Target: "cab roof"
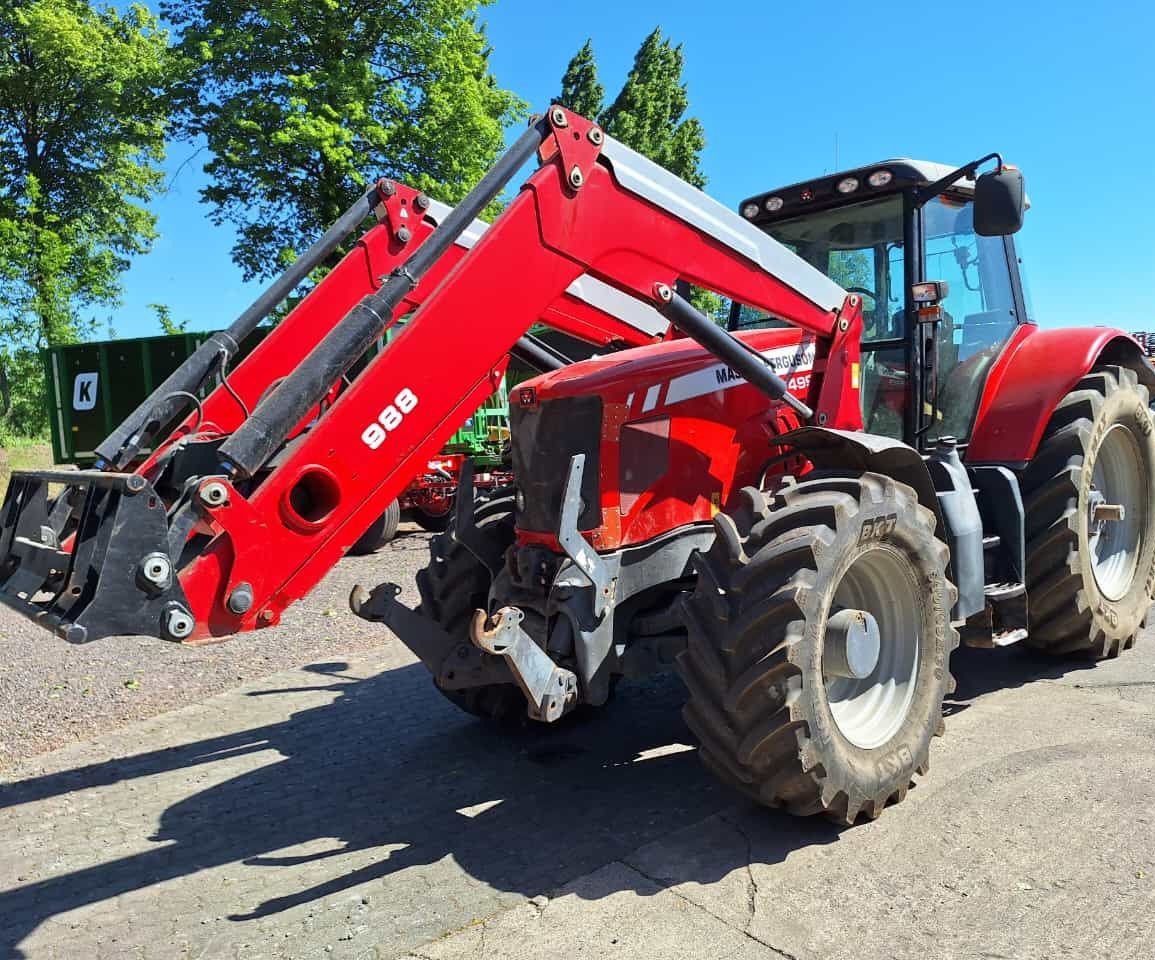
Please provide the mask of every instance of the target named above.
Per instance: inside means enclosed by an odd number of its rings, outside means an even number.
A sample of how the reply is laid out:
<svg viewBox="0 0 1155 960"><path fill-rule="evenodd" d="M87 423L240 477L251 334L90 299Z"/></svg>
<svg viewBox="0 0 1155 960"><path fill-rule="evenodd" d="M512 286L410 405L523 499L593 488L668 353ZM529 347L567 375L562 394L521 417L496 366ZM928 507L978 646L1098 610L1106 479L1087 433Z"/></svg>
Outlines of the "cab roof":
<svg viewBox="0 0 1155 960"><path fill-rule="evenodd" d="M877 196L892 194L904 188L933 183L958 168L944 164L907 158L892 158L757 194L742 201L739 210L745 218L756 224L760 224L794 217L809 209L820 209ZM951 186L950 191L970 195L974 189L974 177L964 177ZM839 191L838 184L855 179L858 186L847 192ZM776 209L767 209L767 201L782 201ZM889 174L885 183L873 185L870 178L883 179Z"/></svg>

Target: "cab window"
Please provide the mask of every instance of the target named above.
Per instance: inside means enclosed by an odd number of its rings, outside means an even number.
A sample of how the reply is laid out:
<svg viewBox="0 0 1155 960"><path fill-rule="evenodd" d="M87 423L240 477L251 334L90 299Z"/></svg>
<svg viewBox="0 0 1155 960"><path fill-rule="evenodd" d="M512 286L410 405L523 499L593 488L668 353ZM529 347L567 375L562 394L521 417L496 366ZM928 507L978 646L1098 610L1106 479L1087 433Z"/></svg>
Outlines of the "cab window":
<svg viewBox="0 0 1155 960"><path fill-rule="evenodd" d="M905 341L907 327L905 315L905 253L903 241L903 197L896 194L817 212L769 225L765 229L775 239L850 292L861 294L863 306L863 326L860 392L866 430L898 438L902 436L906 398ZM736 304L731 315L730 329L741 330L784 325L781 321L752 308Z"/></svg>
<svg viewBox="0 0 1155 960"><path fill-rule="evenodd" d="M938 383L934 408L925 412L933 419L926 434L931 440L948 435L964 440L969 434L988 371L1018 323L1004 240L998 237L979 237L973 230L973 204L943 196L926 203L923 214L923 232L925 239L925 280L945 280L949 287L935 339L938 356Z"/></svg>

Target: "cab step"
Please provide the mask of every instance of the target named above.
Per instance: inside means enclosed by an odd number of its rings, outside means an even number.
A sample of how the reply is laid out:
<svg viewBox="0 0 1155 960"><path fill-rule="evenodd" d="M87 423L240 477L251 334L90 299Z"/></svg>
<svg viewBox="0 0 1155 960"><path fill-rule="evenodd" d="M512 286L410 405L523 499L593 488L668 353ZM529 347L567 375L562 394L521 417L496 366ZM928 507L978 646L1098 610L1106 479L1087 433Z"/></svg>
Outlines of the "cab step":
<svg viewBox="0 0 1155 960"><path fill-rule="evenodd" d="M1026 589L1025 584L1020 582L1002 582L986 584L984 592L986 597L995 602L999 602L1024 596Z"/></svg>

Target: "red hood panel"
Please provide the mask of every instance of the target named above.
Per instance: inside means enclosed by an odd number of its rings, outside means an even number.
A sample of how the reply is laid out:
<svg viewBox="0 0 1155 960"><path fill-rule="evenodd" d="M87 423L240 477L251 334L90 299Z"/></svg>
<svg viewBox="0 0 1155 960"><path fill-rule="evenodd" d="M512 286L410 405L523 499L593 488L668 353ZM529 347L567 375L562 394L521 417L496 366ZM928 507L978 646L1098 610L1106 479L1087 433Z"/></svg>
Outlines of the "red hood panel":
<svg viewBox="0 0 1155 960"><path fill-rule="evenodd" d="M784 403L772 401L692 340L677 340L594 358L527 381L511 394L512 407L574 403L572 436L551 434L549 440L559 452L532 465L535 475L519 478L533 497L559 500L568 457L590 442L579 435L577 404L596 396L601 402L600 442L596 441L598 479L599 526L585 533L597 550L609 550L645 542L678 526L709 522L717 511L733 505L740 487L758 483L765 472L781 472L792 466L781 458L773 438L798 425L797 417ZM799 399L813 403L812 377L825 361L817 358L814 338L795 327L744 332L739 339L763 355ZM550 508L522 528L521 539L550 539L557 519Z"/></svg>
<svg viewBox="0 0 1155 960"><path fill-rule="evenodd" d="M728 388L744 382L725 365L691 339L680 339L623 351L579 362L528 381L523 386L535 388L539 401L567 396L597 394L607 403L626 402L632 398L631 413L641 413ZM739 334L737 338L764 355L775 371L789 381L791 375L812 371L815 358L815 340L796 327L751 331ZM806 389L791 389L804 397Z"/></svg>

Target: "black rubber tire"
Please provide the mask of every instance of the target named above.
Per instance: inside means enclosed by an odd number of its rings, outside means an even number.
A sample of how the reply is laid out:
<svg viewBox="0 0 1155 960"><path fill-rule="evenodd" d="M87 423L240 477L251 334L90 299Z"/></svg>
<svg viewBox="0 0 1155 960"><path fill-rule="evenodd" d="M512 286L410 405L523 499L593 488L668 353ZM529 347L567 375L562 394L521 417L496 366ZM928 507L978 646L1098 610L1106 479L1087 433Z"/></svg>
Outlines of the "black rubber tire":
<svg viewBox="0 0 1155 960"><path fill-rule="evenodd" d="M411 516L414 522L427 532L438 533L444 532L452 522L454 515L452 507L443 515L434 515L417 508L411 510Z"/></svg>
<svg viewBox="0 0 1155 960"><path fill-rule="evenodd" d="M1111 657L1132 646L1151 604L1155 575L1155 427L1149 407L1149 394L1132 369L1106 365L1083 378L1055 409L1037 452L1022 477L1027 529L1028 645L1049 654ZM1122 522L1141 525L1131 585L1115 600L1103 595L1094 572L1088 519L1093 473L1106 432L1117 424L1130 431L1145 470L1146 495L1141 516L1126 516Z"/></svg>
<svg viewBox="0 0 1155 960"><path fill-rule="evenodd" d="M957 592L946 576L948 549L935 535L935 519L910 487L880 474L867 473L850 477L824 477L786 486L770 498L754 488L744 489L740 509L714 518L717 535L711 549L698 557L699 581L683 606L689 641L677 664L690 693L683 715L699 742L700 759L722 779L759 803L802 815L822 813L841 823L852 824L861 813L876 818L887 803L904 799L914 774L928 771L930 740L943 732L942 700L954 685L947 665L959 638L949 621ZM851 563L872 549L891 553L915 589L914 615L921 620L913 694L895 732L873 750L854 745L838 729L828 702L822 664L826 620L834 593Z"/></svg>
<svg viewBox="0 0 1155 960"><path fill-rule="evenodd" d="M400 520L400 509L398 503L395 499L354 544L348 551L349 556L364 556L374 553L393 540L396 535Z"/></svg>
<svg viewBox="0 0 1155 960"><path fill-rule="evenodd" d="M417 574L416 581L421 601L418 612L436 622L454 637L465 637L475 610L487 608L491 577L488 569L471 553L453 539L451 533L445 532L430 540L430 562ZM438 688L445 697L464 711L500 726L515 725L527 720L525 696L516 685L509 683L453 690ZM475 508L475 525L496 539L503 553L512 543L514 535L514 492L500 489L478 498Z"/></svg>

